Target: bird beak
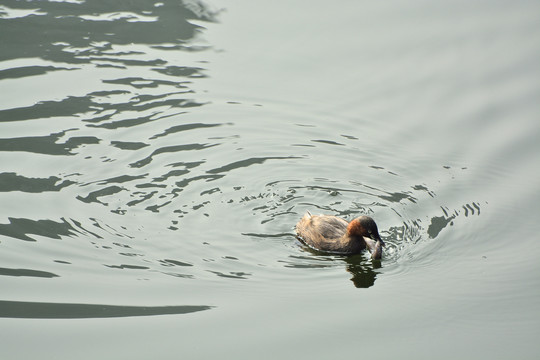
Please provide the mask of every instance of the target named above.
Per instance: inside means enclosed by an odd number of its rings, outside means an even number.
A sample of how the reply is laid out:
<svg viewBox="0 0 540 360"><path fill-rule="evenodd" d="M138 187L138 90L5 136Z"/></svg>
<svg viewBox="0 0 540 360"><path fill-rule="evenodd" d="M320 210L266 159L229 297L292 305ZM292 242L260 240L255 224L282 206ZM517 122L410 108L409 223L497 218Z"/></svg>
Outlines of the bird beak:
<svg viewBox="0 0 540 360"><path fill-rule="evenodd" d="M384 243L380 238L376 241L372 239L367 237L363 237L366 244L367 249L370 251L372 260L373 259L380 259L382 256L382 247L385 247Z"/></svg>

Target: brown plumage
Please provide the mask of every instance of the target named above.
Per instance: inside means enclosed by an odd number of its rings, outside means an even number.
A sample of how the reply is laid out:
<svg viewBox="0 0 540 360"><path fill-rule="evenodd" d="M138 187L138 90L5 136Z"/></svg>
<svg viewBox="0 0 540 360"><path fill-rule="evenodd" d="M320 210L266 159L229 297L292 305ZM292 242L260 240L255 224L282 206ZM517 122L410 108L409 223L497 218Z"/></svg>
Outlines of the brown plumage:
<svg viewBox="0 0 540 360"><path fill-rule="evenodd" d="M380 237L378 231L377 226L372 218L368 216L361 216L349 222L335 216L325 215L313 215L308 212L296 225L296 231L300 240L313 249L324 252L348 255L357 254L367 248L371 253L373 259L380 259L382 254L382 248L385 244Z"/></svg>

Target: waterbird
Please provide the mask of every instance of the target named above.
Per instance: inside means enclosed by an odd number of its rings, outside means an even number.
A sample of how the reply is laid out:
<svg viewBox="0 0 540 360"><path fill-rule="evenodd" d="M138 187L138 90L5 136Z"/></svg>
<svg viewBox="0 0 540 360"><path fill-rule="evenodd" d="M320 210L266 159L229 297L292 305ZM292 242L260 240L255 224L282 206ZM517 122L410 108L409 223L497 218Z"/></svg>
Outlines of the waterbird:
<svg viewBox="0 0 540 360"><path fill-rule="evenodd" d="M356 218L349 222L336 216L328 215L313 215L308 211L300 220L296 225L296 232L299 239L309 247L318 251L335 254L349 255L361 253L366 248L371 254L372 259L377 260L381 258L382 254L382 249L385 245L378 232L377 226L374 220L368 216L361 216Z"/></svg>

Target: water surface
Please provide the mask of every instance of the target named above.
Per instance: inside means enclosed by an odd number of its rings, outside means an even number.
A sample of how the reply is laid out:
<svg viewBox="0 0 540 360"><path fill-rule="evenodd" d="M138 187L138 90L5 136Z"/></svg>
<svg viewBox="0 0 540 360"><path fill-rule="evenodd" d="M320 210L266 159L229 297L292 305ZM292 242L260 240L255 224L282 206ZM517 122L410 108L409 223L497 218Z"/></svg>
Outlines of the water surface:
<svg viewBox="0 0 540 360"><path fill-rule="evenodd" d="M365 2L282 1L266 3L243 1L117 1L112 3L89 1L4 1L0 7L0 200L0 257L2 355L6 358L147 358L151 357L318 358L359 356L421 358L537 358L540 311L538 240L540 126L538 122L540 93L540 10L537 2L394 2L385 5ZM306 210L350 218L363 214L374 216L387 246L382 263L373 263L366 254L350 257L315 254L294 239L294 225Z"/></svg>

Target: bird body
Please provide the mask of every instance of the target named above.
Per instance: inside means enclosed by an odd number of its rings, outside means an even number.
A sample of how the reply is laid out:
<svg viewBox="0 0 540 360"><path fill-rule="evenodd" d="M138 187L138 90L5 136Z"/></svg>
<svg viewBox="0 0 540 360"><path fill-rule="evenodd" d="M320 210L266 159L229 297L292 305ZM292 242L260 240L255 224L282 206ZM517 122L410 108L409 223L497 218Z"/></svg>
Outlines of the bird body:
<svg viewBox="0 0 540 360"><path fill-rule="evenodd" d="M296 231L300 240L313 249L324 252L338 254L349 255L361 253L366 247L371 253L373 259L380 259L382 255L382 248L384 244L379 235L377 227L373 219L368 216L361 216L349 222L336 216L326 215L312 215L308 211L296 225Z"/></svg>

